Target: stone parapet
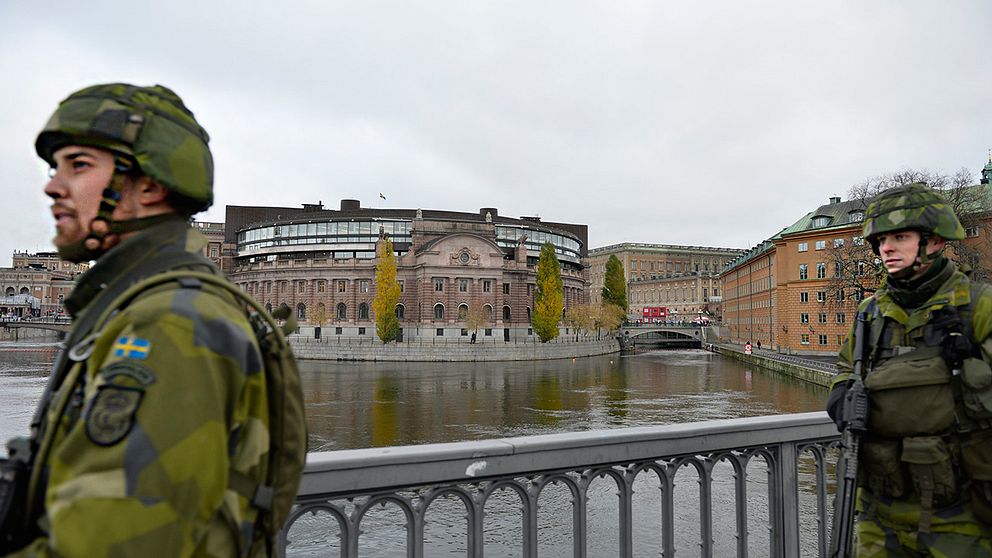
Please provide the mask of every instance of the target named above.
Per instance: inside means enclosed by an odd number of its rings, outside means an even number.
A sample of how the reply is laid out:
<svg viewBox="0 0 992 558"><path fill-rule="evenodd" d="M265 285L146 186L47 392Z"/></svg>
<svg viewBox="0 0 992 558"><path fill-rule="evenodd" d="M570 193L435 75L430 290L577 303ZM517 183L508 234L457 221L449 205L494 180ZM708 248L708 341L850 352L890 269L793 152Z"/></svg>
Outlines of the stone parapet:
<svg viewBox="0 0 992 558"><path fill-rule="evenodd" d="M377 340L361 340L315 339L291 335L290 341L297 358L311 360L389 361L458 362L545 360L574 358L618 353L620 349L618 341L612 337L579 341L553 341L546 343L507 343L499 341L480 342L473 344L462 341L410 342L384 344Z"/></svg>
<svg viewBox="0 0 992 558"><path fill-rule="evenodd" d="M829 387L835 373L830 365L781 354L771 351L755 351L749 355L745 354L739 346L733 346L713 344L705 346L707 349L717 353L749 364L753 364L767 370L784 376L801 380L825 387Z"/></svg>

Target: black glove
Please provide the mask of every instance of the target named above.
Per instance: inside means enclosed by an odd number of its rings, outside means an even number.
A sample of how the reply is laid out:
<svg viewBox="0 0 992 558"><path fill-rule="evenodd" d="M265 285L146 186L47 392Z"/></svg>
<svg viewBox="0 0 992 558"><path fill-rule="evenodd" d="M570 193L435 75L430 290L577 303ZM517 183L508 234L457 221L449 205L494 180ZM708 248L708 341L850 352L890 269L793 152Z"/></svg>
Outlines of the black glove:
<svg viewBox="0 0 992 558"><path fill-rule="evenodd" d="M826 410L831 419L835 422L838 430L842 432L845 426L844 417L844 407L847 393L851 383L849 381L836 384L829 395L826 406Z"/></svg>

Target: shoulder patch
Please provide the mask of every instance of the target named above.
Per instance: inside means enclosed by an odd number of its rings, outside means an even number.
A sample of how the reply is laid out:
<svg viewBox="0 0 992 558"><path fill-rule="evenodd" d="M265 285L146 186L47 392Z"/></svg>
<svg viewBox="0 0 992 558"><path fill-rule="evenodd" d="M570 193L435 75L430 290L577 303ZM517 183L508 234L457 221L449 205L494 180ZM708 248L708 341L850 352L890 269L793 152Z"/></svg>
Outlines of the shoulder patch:
<svg viewBox="0 0 992 558"><path fill-rule="evenodd" d="M143 390L107 384L98 388L98 393L90 402L84 414L85 424L85 431L89 439L94 443L101 446L111 446L116 444L126 437L134 423L136 413L139 407L144 394Z"/></svg>
<svg viewBox="0 0 992 558"><path fill-rule="evenodd" d="M118 377L123 377L134 381L137 385L146 386L153 384L156 380L156 376L149 367L141 363L129 360L115 362L101 369L98 373L109 383L116 383L112 381Z"/></svg>
<svg viewBox="0 0 992 558"><path fill-rule="evenodd" d="M114 356L142 360L147 358L151 348L151 344L149 340L133 336L121 336L111 349Z"/></svg>

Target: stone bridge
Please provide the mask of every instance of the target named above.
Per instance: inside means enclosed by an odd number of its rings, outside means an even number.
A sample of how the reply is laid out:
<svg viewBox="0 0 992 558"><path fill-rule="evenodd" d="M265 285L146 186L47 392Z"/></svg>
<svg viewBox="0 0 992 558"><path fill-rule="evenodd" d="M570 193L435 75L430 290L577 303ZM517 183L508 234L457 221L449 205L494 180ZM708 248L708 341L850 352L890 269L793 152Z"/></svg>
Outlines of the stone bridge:
<svg viewBox="0 0 992 558"><path fill-rule="evenodd" d="M12 321L0 320L0 327L12 329L41 329L60 332L68 332L71 328L71 322L65 321L46 321L42 320L22 321Z"/></svg>
<svg viewBox="0 0 992 558"><path fill-rule="evenodd" d="M701 326L696 324L676 325L652 324L638 324L621 327L621 335L629 336L635 345L639 342L646 342L678 345L699 343L701 345L717 338L717 332L713 326Z"/></svg>

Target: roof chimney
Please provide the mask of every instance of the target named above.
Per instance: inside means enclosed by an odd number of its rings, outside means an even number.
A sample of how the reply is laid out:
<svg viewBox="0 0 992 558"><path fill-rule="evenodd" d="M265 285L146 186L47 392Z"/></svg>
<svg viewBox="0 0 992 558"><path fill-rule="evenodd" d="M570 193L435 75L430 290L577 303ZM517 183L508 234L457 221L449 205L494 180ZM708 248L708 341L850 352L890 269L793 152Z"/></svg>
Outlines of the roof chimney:
<svg viewBox="0 0 992 558"><path fill-rule="evenodd" d="M340 205L340 211L358 210L361 208L359 200L351 199L342 199Z"/></svg>

